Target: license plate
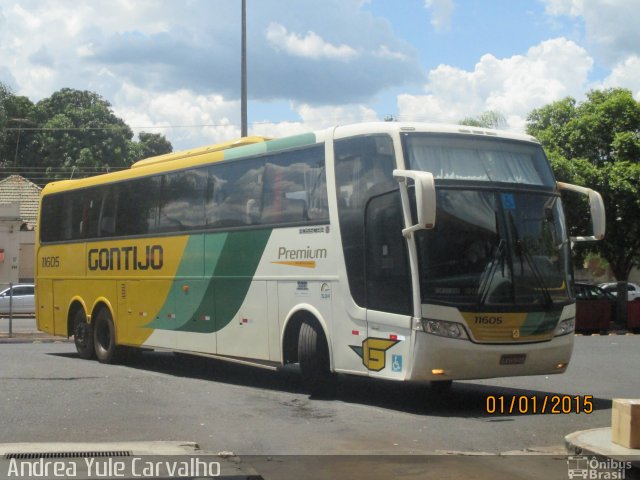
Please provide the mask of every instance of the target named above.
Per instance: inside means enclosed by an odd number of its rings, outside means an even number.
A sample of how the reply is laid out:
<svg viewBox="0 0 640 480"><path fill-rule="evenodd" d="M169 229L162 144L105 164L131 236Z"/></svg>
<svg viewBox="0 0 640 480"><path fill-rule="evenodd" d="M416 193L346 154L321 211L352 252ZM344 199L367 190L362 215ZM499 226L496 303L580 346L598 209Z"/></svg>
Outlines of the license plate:
<svg viewBox="0 0 640 480"><path fill-rule="evenodd" d="M500 365L515 365L524 364L526 359L526 354L503 354L500 359Z"/></svg>

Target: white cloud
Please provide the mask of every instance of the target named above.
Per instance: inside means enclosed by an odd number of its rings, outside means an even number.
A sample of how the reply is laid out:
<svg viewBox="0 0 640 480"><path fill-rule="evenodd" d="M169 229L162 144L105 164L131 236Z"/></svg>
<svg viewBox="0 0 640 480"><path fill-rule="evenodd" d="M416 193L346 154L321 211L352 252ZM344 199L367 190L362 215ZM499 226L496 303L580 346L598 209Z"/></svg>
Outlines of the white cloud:
<svg viewBox="0 0 640 480"><path fill-rule="evenodd" d="M401 52L396 51L392 51L389 47L385 45L381 45L379 49L373 54L375 55L384 58L399 60L404 61L409 60L407 55Z"/></svg>
<svg viewBox="0 0 640 480"><path fill-rule="evenodd" d="M375 121L379 121L380 119L374 110L363 105L350 105L335 107L326 106L324 107L316 107L306 104L293 105L292 109L297 112L302 121L294 122L293 121L275 123L267 122L263 123L259 122L253 125L250 133L252 134L270 137L281 137L289 135L293 135L326 128L339 124L345 124Z"/></svg>
<svg viewBox="0 0 640 480"><path fill-rule="evenodd" d="M203 95L219 94L227 98L239 97L239 5L227 0L191 0L185 4L169 0L82 0L74 2L55 0L0 0L0 70L5 78L12 78L16 92L36 101L63 87L84 89L99 86L105 89L96 92L111 101L122 81L161 93L186 88ZM369 100L381 90L424 79L415 49L395 35L388 22L365 11L361 0L325 0L323 9L313 15L302 14L317 8L316 0L297 0L292 5L277 0L262 0L251 4L248 14L249 94L261 101L286 100L311 104L360 102ZM50 76L33 81L31 73L34 61L56 67ZM96 74L106 68L114 74L115 81L104 84Z"/></svg>
<svg viewBox="0 0 640 480"><path fill-rule="evenodd" d="M595 45L604 62L611 66L625 60L630 55L640 55L640 30L637 23L638 9L639 5L637 0L543 0L545 4L545 12L552 16L566 16L583 20L588 40Z"/></svg>
<svg viewBox="0 0 640 480"><path fill-rule="evenodd" d="M239 108L238 101L229 101L218 95L199 95L185 89L159 95L139 88L130 84L124 84L115 97L116 106L114 110L117 115L124 119L127 124L133 127L136 134L141 131L161 133L170 138L178 149L187 148L200 145L217 143L240 136L240 127L231 120L236 117Z"/></svg>
<svg viewBox="0 0 640 480"><path fill-rule="evenodd" d="M636 100L640 101L640 56L632 55L614 67L610 75L603 80L600 84L594 86L594 88L608 88L621 87L630 89L633 93Z"/></svg>
<svg viewBox="0 0 640 480"><path fill-rule="evenodd" d="M564 15L575 17L581 15L584 9L584 0L543 0L545 3L545 10L547 14L555 16Z"/></svg>
<svg viewBox="0 0 640 480"><path fill-rule="evenodd" d="M451 16L454 9L454 0L425 0L425 7L431 11L431 24L438 32L447 31L450 29Z"/></svg>
<svg viewBox="0 0 640 480"><path fill-rule="evenodd" d="M185 89L160 95L149 92L130 84L123 84L115 97L115 113L133 128L135 135L142 131L163 134L172 141L176 150L217 143L240 137L240 125L236 122L239 112L239 101L228 100L218 95L200 95ZM379 120L375 111L365 106L356 104L336 107L315 107L308 104L292 104L291 109L299 115L300 121L284 121L280 122L258 121L249 125L249 134L277 138L326 128L339 123L344 124ZM102 72L108 76L109 72Z"/></svg>
<svg viewBox="0 0 640 480"><path fill-rule="evenodd" d="M336 46L327 42L314 32L310 30L304 37L295 33L289 33L285 27L278 23L273 22L269 24L266 33L266 37L269 42L274 48L283 50L288 53L295 56L316 59L328 59L347 60L357 55L356 50L344 44Z"/></svg>
<svg viewBox="0 0 640 480"><path fill-rule="evenodd" d="M488 110L496 110L504 114L511 128L523 130L526 116L532 109L567 96L583 96L593 61L585 50L564 37L543 42L529 49L526 54L499 59L489 54L483 56L471 72L447 65L441 65L430 72L425 95L398 95L399 116L403 120L418 120L456 123L465 117L474 116Z"/></svg>

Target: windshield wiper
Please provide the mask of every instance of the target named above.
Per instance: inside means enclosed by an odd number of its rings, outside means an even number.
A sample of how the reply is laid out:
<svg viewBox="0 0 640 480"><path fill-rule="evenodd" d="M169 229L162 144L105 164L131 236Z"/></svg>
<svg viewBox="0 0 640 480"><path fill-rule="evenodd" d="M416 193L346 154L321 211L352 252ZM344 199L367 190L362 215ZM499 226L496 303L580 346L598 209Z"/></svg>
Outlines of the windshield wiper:
<svg viewBox="0 0 640 480"><path fill-rule="evenodd" d="M520 257L521 267L521 274L524 274L523 258L525 260L541 290L543 296L545 307L549 309L553 307L554 303L552 298L542 276L524 242L520 239L516 225L511 212L508 212L509 223L511 227L516 247L516 254Z"/></svg>
<svg viewBox="0 0 640 480"><path fill-rule="evenodd" d="M491 284L497 270L499 259L503 269L502 274L504 278L504 251L506 242L501 238L495 251L490 263L490 267L488 271L481 282L479 289L479 295L477 304L479 308L484 305L491 289Z"/></svg>

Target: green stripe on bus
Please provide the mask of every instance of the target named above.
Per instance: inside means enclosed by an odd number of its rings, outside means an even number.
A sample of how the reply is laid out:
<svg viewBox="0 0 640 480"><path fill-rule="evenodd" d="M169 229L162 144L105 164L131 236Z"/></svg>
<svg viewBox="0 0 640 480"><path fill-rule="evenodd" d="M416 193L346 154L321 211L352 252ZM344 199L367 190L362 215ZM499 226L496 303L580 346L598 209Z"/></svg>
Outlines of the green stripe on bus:
<svg viewBox="0 0 640 480"><path fill-rule="evenodd" d="M253 156L265 153L267 151L266 142L261 142L240 147L232 148L224 151L224 160Z"/></svg>
<svg viewBox="0 0 640 480"><path fill-rule="evenodd" d="M262 154L267 152L271 152L309 145L316 143L316 136L312 133L307 133L279 139L276 139L235 148L229 149L224 151L224 159L226 160Z"/></svg>
<svg viewBox="0 0 640 480"><path fill-rule="evenodd" d="M156 318L144 327L173 330L185 323L196 320L199 308L207 296L210 281L227 239L228 233L205 235L194 235L190 237L184 250L181 261L166 300ZM183 320L181 324L177 324L172 314ZM183 290L186 284L188 291ZM203 278L208 280L203 282Z"/></svg>
<svg viewBox="0 0 640 480"><path fill-rule="evenodd" d="M284 138L271 140L265 143L268 152L271 152L279 150L283 150L289 148L304 146L309 145L316 143L316 138L315 134L311 133L305 133L307 134L302 134Z"/></svg>
<svg viewBox="0 0 640 480"><path fill-rule="evenodd" d="M272 229L206 235L204 242L193 237L189 242L170 293L157 317L147 326L152 328L203 333L213 333L223 328L232 321L245 299L271 233ZM204 277L197 278L195 258L204 246L206 256ZM187 291L183 290L185 285L189 287Z"/></svg>

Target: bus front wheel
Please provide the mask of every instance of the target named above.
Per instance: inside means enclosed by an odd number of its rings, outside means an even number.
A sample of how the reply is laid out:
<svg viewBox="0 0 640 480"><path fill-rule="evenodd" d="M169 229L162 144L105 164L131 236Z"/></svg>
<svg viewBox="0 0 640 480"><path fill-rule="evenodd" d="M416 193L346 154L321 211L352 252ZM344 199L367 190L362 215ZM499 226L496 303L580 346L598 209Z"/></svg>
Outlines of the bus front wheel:
<svg viewBox="0 0 640 480"><path fill-rule="evenodd" d="M73 332L76 349L80 357L87 360L95 358L95 355L93 332L92 325L88 323L84 310L81 308L76 311L74 318L74 327Z"/></svg>
<svg viewBox="0 0 640 480"><path fill-rule="evenodd" d="M94 336L95 354L99 362L104 363L114 363L117 359L118 348L116 344L115 329L111 315L107 309L103 308L99 312L94 322L93 332Z"/></svg>
<svg viewBox="0 0 640 480"><path fill-rule="evenodd" d="M333 379L330 370L330 365L328 345L324 334L320 326L315 323L303 322L300 328L298 343L298 357L304 386L312 395L327 394Z"/></svg>

